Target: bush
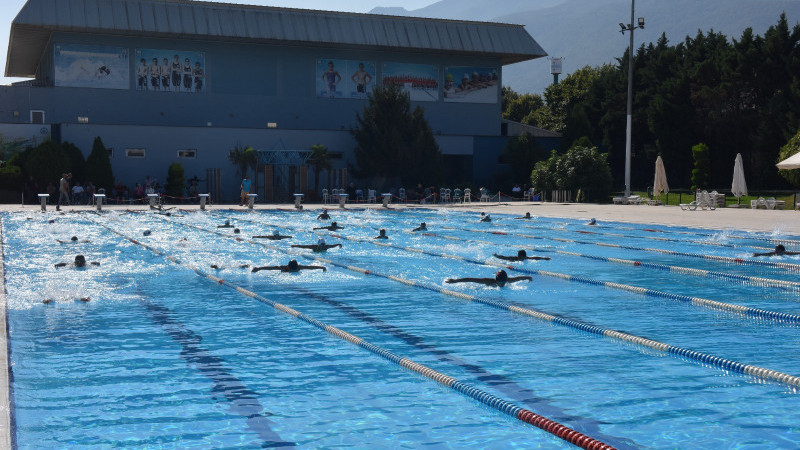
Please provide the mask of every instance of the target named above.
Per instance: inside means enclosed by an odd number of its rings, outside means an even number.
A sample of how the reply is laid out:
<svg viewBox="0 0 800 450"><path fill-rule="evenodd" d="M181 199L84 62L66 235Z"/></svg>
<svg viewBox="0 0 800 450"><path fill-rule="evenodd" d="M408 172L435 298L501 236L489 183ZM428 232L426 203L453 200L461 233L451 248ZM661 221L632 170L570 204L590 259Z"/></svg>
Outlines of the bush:
<svg viewBox="0 0 800 450"><path fill-rule="evenodd" d="M606 154L600 154L596 147L587 147L580 145L574 145L564 155L559 155L554 151L548 160L538 162L531 175L532 184L535 190L540 191L561 190L580 191L585 200L591 202L600 202L607 201L612 189L612 177Z"/></svg>
<svg viewBox="0 0 800 450"><path fill-rule="evenodd" d="M694 159L694 168L692 172L691 180L693 185L691 189L705 189L708 185L710 166L710 152L708 146L705 144L701 143L692 147L692 155Z"/></svg>
<svg viewBox="0 0 800 450"><path fill-rule="evenodd" d="M69 159L60 145L52 141L47 140L30 151L24 159L24 171L28 174L33 176L36 183L40 186L45 186L50 182L54 182L57 186L63 172L70 172L70 166Z"/></svg>
<svg viewBox="0 0 800 450"><path fill-rule="evenodd" d="M94 184L98 189L103 188L110 193L114 185L114 177L110 161L108 156L108 152L99 136L94 139L92 150L86 161L86 175Z"/></svg>
<svg viewBox="0 0 800 450"><path fill-rule="evenodd" d="M165 192L167 196L176 197L184 197L185 177L184 169L181 164L176 162L171 164L169 167L166 181Z"/></svg>
<svg viewBox="0 0 800 450"><path fill-rule="evenodd" d="M87 181L86 176L87 172L85 159L81 150L71 142L64 142L60 145L69 161L70 172L73 174L72 183L79 182L84 185Z"/></svg>
<svg viewBox="0 0 800 450"><path fill-rule="evenodd" d="M8 190L21 191L24 181L22 170L20 167L13 165L7 165L0 168L0 189Z"/></svg>

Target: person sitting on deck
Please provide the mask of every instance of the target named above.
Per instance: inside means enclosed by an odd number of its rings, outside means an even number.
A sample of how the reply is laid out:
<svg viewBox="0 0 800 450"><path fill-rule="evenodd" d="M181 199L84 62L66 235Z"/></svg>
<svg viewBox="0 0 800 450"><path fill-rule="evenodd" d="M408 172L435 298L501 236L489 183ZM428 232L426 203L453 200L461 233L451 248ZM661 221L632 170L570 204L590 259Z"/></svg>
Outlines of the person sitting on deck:
<svg viewBox="0 0 800 450"><path fill-rule="evenodd" d="M322 213L317 216L317 220L330 220L330 216L328 213L327 209L324 209Z"/></svg>
<svg viewBox="0 0 800 450"><path fill-rule="evenodd" d="M274 240L291 239L292 237L293 236L288 236L280 235L279 231L278 230L274 230L272 235L265 235L253 236L251 237L255 239L258 238L263 239Z"/></svg>
<svg viewBox="0 0 800 450"><path fill-rule="evenodd" d="M317 244L313 245L291 245L292 248L298 248L309 249L316 253L324 252L331 248L338 247L342 248L342 244L337 244L327 245L324 239L320 239Z"/></svg>
<svg viewBox="0 0 800 450"><path fill-rule="evenodd" d="M386 234L386 230L384 229L380 229L379 231L379 235L374 238L375 239L388 239L388 237Z"/></svg>
<svg viewBox="0 0 800 450"><path fill-rule="evenodd" d="M343 227L339 226L337 222L333 221L330 226L320 227L316 227L312 229L314 230L318 230L325 229L331 231L336 231L340 229L343 229Z"/></svg>
<svg viewBox="0 0 800 450"><path fill-rule="evenodd" d="M531 281L532 277L528 276L508 277L508 274L504 270L500 270L496 274L494 278L470 278L448 279L444 281L449 284L466 282L484 284L484 285L494 287L494 286L501 287L505 286L506 283L510 283L525 280Z"/></svg>
<svg viewBox="0 0 800 450"><path fill-rule="evenodd" d="M301 265L295 260L293 259L288 262L288 265L268 266L254 267L250 272L257 272L263 270L278 270L282 272L289 273L295 273L301 270L313 270L318 269L324 272L328 269L322 266Z"/></svg>
<svg viewBox="0 0 800 450"><path fill-rule="evenodd" d="M230 222L230 220L226 220L224 224L222 225L218 225L217 228L233 228L233 226Z"/></svg>
<svg viewBox="0 0 800 450"><path fill-rule="evenodd" d="M76 268L85 268L87 263L84 255L80 254L75 256L73 263L65 263L67 262L56 263L55 266L56 268L63 267L71 265ZM97 266L101 264L95 261L90 263L90 265Z"/></svg>
<svg viewBox="0 0 800 450"><path fill-rule="evenodd" d="M216 270L223 270L228 268L232 268L235 266L222 266L215 264L211 264L210 267ZM248 264L241 264L237 266L239 267L237 268L245 269L250 267L250 265Z"/></svg>
<svg viewBox="0 0 800 450"><path fill-rule="evenodd" d="M536 260L552 260L548 257L528 256L525 250L519 250L517 256L507 256L499 255L495 253L493 256L499 259L509 261L513 261Z"/></svg>
<svg viewBox="0 0 800 450"><path fill-rule="evenodd" d="M783 255L789 256L796 255L800 254L800 252L792 252L786 251L784 245L778 244L775 248L775 250L771 252L761 253L754 253L753 255L754 257L765 256L785 256Z"/></svg>
<svg viewBox="0 0 800 450"><path fill-rule="evenodd" d="M415 231L413 232L421 231L427 231L426 223L424 222L422 222L419 227L416 228L411 231Z"/></svg>
<svg viewBox="0 0 800 450"><path fill-rule="evenodd" d="M532 219L530 212L526 212L524 216L520 217L516 217L515 219Z"/></svg>

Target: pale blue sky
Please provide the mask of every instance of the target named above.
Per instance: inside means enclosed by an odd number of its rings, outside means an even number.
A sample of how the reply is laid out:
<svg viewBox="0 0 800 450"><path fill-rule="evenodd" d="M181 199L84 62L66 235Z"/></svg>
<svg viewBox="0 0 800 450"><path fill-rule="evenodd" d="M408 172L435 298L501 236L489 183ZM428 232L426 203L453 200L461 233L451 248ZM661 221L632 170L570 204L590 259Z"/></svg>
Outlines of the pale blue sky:
<svg viewBox="0 0 800 450"><path fill-rule="evenodd" d="M417 9L435 3L437 0L346 0L342 1L320 0L228 0L224 3L234 3L313 9L358 12L367 12L377 6L402 6L410 10ZM6 59L11 22L27 0L1 0L2 4L0 8L0 57L2 61L2 74L5 74ZM19 79L0 77L0 84L4 85Z"/></svg>

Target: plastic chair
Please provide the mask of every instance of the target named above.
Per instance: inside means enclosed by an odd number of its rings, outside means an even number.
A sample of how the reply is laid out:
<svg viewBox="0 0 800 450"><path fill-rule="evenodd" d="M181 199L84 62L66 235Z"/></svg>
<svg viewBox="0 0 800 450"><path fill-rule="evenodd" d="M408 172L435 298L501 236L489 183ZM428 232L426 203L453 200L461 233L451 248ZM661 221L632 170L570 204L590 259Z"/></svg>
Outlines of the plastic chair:
<svg viewBox="0 0 800 450"><path fill-rule="evenodd" d="M323 189L322 192L322 198L323 204L327 204L329 201L329 194L328 189Z"/></svg>
<svg viewBox="0 0 800 450"><path fill-rule="evenodd" d="M470 188L466 188L464 191L464 195L463 200L464 203L471 203L472 197L471 190Z"/></svg>
<svg viewBox="0 0 800 450"><path fill-rule="evenodd" d="M462 197L463 195L462 190L458 188L456 188L453 192L452 202L460 202L464 199Z"/></svg>
<svg viewBox="0 0 800 450"><path fill-rule="evenodd" d="M376 201L376 191L373 189L368 189L367 200L368 203L375 203Z"/></svg>
<svg viewBox="0 0 800 450"><path fill-rule="evenodd" d="M399 200L404 203L408 202L407 201L406 191L405 188L400 188L398 192Z"/></svg>

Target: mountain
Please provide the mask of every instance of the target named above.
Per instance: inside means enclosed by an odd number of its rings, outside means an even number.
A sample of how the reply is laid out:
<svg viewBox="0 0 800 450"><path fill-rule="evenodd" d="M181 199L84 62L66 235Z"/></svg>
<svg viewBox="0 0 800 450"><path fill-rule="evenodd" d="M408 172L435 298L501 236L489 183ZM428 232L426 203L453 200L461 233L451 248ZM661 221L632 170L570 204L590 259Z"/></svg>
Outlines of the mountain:
<svg viewBox="0 0 800 450"><path fill-rule="evenodd" d="M564 57L563 65L564 75L584 66L616 62L623 54L629 44L629 36L619 34L619 23L629 23L631 2L627 0L510 0L491 2L483 0L442 0L424 8L408 11L402 8L376 8L375 13L467 20L481 20L521 24L550 55ZM761 36L771 26L776 24L781 13L785 11L791 27L800 20L800 0L638 0L636 4L636 17L645 17L645 29L635 31L635 47L655 41L664 33L672 44L684 41L687 35L694 37L699 30L720 32L732 39L738 39L746 28L750 27ZM552 81L547 58L505 66L503 83L520 92L542 92Z"/></svg>

